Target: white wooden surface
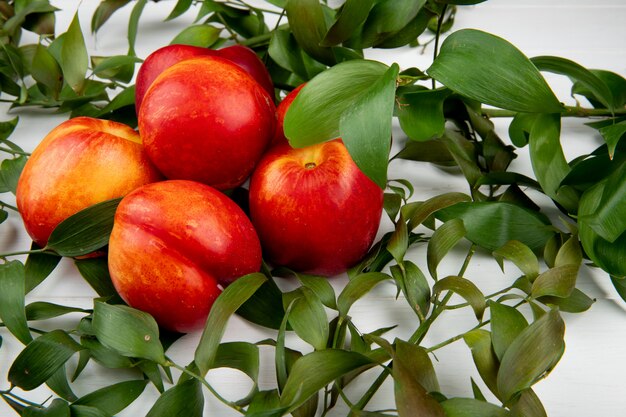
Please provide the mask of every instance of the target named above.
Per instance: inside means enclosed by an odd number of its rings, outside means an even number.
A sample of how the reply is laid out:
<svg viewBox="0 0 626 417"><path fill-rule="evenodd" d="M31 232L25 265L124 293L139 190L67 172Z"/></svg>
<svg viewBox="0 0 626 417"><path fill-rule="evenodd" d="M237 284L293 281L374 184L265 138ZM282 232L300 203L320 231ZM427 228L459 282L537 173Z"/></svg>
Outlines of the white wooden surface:
<svg viewBox="0 0 626 417"><path fill-rule="evenodd" d="M460 8L454 29L469 27L484 30L509 40L528 56L555 55L571 59L586 67L608 69L626 76L626 2L622 0L491 0L476 6ZM584 267L577 286L597 301L588 312L579 315L565 314L567 347L562 360L548 378L536 385L536 390L550 417L589 416L622 416L625 410L626 362L622 359L626 340L626 304L620 300L603 272ZM389 335L407 337L415 328L416 322L403 300L396 301L394 288L390 285L378 286L367 298L356 303L351 312L358 327L365 332L394 324L399 326ZM93 291L81 279L71 263L64 261L48 279L28 296L27 302L41 300L87 308L92 306ZM443 393L449 396L471 396L470 377L480 381L467 348L461 341L437 351L435 364ZM163 23L174 2L149 3L141 19L137 47L138 56L144 57L158 47L166 44L195 17L191 12L171 22ZM426 165L394 162L390 168L390 177L410 178L416 189L416 198L422 199L447 191L467 191L464 180ZM20 122L11 139L31 151L47 132L68 117L37 109L8 112L8 106L0 106L0 119L5 120L19 114ZM124 54L126 50L126 23L131 8L126 7L116 14L104 27L96 39L86 34L90 53L100 55ZM486 294L504 287L515 279L515 268L509 265L504 276L492 258L478 255L474 259L467 274ZM597 147L602 141L580 121L567 119L563 122L562 138L566 155L570 158ZM445 314L423 343L429 346L472 327L475 323L471 313L462 309ZM368 57L390 63L398 62L403 69L413 65L425 70L431 61L432 51L430 46L422 55L418 49L369 51ZM91 365L73 386L78 396L118 380L123 380L130 375ZM82 27L87 31L92 13L99 1L93 0L55 2L63 11L57 14L57 33L66 30L78 6ZM237 371L220 371L209 373L209 379L227 398L236 399L246 394L251 384ZM30 243L17 216L13 215L0 229L0 252L28 249ZM274 332L264 330L235 317L228 327L224 340L247 340L252 342L275 336ZM0 329L4 342L0 350L0 389L9 388L5 376L21 347L4 329ZM174 361L184 365L192 359L199 332L183 337L167 352ZM262 348L260 389L274 388L273 350ZM158 395L150 385L140 399L119 416L144 416ZM368 409L393 408L393 389L387 384L374 398ZM560 99L569 104L575 103L569 95L569 81L562 77L546 76ZM206 415L225 416L237 414L206 394ZM460 250L444 260L439 274L456 273L465 254ZM531 175L530 163L523 148L512 169ZM417 248L409 254L417 264L425 268L425 248ZM44 388L24 395L32 400L40 402L50 395ZM347 393L355 398L370 383L366 378ZM338 293L346 282L346 277L335 277L331 282ZM509 120L498 120L497 125L504 140ZM0 401L0 416L11 416L14 412L4 403ZM291 337L287 345L304 351L308 348ZM76 317L69 316L55 322L60 326L72 324ZM331 415L346 415L346 409L339 406ZM402 133L396 129L396 141L402 140ZM389 223L384 222L381 231L389 230ZM281 281L287 288L294 283Z"/></svg>

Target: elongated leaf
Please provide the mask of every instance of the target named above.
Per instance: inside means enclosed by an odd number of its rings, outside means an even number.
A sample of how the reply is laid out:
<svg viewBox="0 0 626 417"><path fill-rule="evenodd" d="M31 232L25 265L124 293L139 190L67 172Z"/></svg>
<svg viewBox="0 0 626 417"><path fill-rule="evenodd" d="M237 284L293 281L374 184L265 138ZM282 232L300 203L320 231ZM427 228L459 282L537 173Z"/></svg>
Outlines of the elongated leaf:
<svg viewBox="0 0 626 417"><path fill-rule="evenodd" d="M402 130L412 139L418 141L424 141L433 138L439 137L445 132L445 120L443 110L443 104L445 100L452 92L448 89L443 89L418 91L402 94L398 98L397 113Z"/></svg>
<svg viewBox="0 0 626 417"><path fill-rule="evenodd" d="M32 253L28 255L25 264L25 292L28 293L52 273L62 258L54 254L42 253ZM30 249L40 249L37 245L33 243Z"/></svg>
<svg viewBox="0 0 626 417"><path fill-rule="evenodd" d="M243 400L238 401L239 405L251 401L257 390L259 370L259 349L257 345L245 342L229 342L223 343L219 346L214 364L214 368L227 368L236 369L244 373L252 380L253 384L249 395Z"/></svg>
<svg viewBox="0 0 626 417"><path fill-rule="evenodd" d="M409 245L409 234L406 221L402 213L401 214L397 221L393 232L386 246L387 251L393 256L397 263L401 263L403 260Z"/></svg>
<svg viewBox="0 0 626 417"><path fill-rule="evenodd" d="M100 389L90 393L73 402L73 405L82 405L95 407L110 415L115 415L124 409L139 397L146 387L147 381L143 380L132 380L114 384Z"/></svg>
<svg viewBox="0 0 626 417"><path fill-rule="evenodd" d="M503 259L506 259L514 263L531 281L535 279L539 273L539 262L536 256L529 247L518 241L513 240L507 242L501 247L494 251L493 255L498 262L503 271L504 271Z"/></svg>
<svg viewBox="0 0 626 417"><path fill-rule="evenodd" d="M407 204L402 210L406 210L405 218L409 218L408 227L410 231L411 231L421 224L436 211L452 206L458 203L470 201L471 199L468 195L461 193L445 193L422 202L412 203Z"/></svg>
<svg viewBox="0 0 626 417"><path fill-rule="evenodd" d="M272 329L279 329L285 314L282 302L282 293L273 279L268 278L236 311L237 315L253 323Z"/></svg>
<svg viewBox="0 0 626 417"><path fill-rule="evenodd" d="M296 333L301 339L310 344L317 350L321 350L325 348L328 340L329 330L328 319L323 305L320 300L313 291L305 287L302 287L292 292L283 295L284 302L283 303L285 308L291 304L291 311L288 319L291 326Z"/></svg>
<svg viewBox="0 0 626 417"><path fill-rule="evenodd" d="M340 315L345 317L353 303L358 300L370 291L373 287L382 282L391 278L389 275L377 272L367 272L359 275L351 279L339 295L337 301L338 310Z"/></svg>
<svg viewBox="0 0 626 417"><path fill-rule="evenodd" d="M177 35L173 38L170 44L181 44L202 47L209 47L215 43L219 39L220 29L209 25L192 25L184 29Z"/></svg>
<svg viewBox="0 0 626 417"><path fill-rule="evenodd" d="M321 4L316 0L288 0L285 8L292 32L301 47L311 56L317 60L331 66L335 62L334 56L330 48L321 46L323 40L327 30L324 14Z"/></svg>
<svg viewBox="0 0 626 417"><path fill-rule="evenodd" d="M75 259L74 262L80 274L95 291L99 295L102 297L120 299L112 283L109 272L106 258L86 258L84 259Z"/></svg>
<svg viewBox="0 0 626 417"><path fill-rule="evenodd" d="M0 165L0 192L10 192L15 194L19 177L27 160L27 156L20 156L13 159L4 159Z"/></svg>
<svg viewBox="0 0 626 417"><path fill-rule="evenodd" d="M607 145L609 153L609 157L612 159L614 158L617 147L619 143L626 135L626 121L621 121L621 122L600 128L599 131L604 139Z"/></svg>
<svg viewBox="0 0 626 417"><path fill-rule="evenodd" d="M466 234L466 230L461 219L457 218L453 218L442 225L434 232L428 244L427 251L427 262L429 271L432 277L437 279L437 273L436 269L440 262L446 255Z"/></svg>
<svg viewBox="0 0 626 417"><path fill-rule="evenodd" d="M333 288L326 277L313 275L296 273L297 279L306 287L313 291L323 304L327 307L333 309L337 309L335 293Z"/></svg>
<svg viewBox="0 0 626 417"><path fill-rule="evenodd" d="M362 33L359 40L359 46L363 48L380 44L410 24L422 8L426 2L425 0L397 0L392 2L386 1L376 3L364 24Z"/></svg>
<svg viewBox="0 0 626 417"><path fill-rule="evenodd" d="M427 72L431 76L452 90L479 102L510 110L524 112L559 113L563 108L537 69L523 53L503 39L488 33L472 29L464 29L451 34L443 43L439 54Z"/></svg>
<svg viewBox="0 0 626 417"><path fill-rule="evenodd" d="M289 107L284 120L284 133L293 147L303 147L339 137L339 130L340 120L345 111L354 105L358 98L363 94L385 74L389 67L379 62L366 60L353 60L338 64L318 75L307 83L297 96Z"/></svg>
<svg viewBox="0 0 626 417"><path fill-rule="evenodd" d="M534 173L542 187L544 193L556 201L571 212L575 212L578 202L578 197L574 191L568 188L560 189L561 183L570 171L570 168L566 161L560 141L560 116L552 114L541 114L536 116L529 138L530 155Z"/></svg>
<svg viewBox="0 0 626 417"><path fill-rule="evenodd" d="M471 306L479 322L482 318L486 305L485 297L474 283L462 277L454 276L449 276L437 281L433 287L433 293L438 294L444 291L452 291L464 298Z"/></svg>
<svg viewBox="0 0 626 417"><path fill-rule="evenodd" d="M157 400L147 414L146 417L169 417L174 416L197 417L202 417L203 413L204 401L202 386L198 380L194 379L189 379L172 387L163 393Z"/></svg>
<svg viewBox="0 0 626 417"><path fill-rule="evenodd" d="M425 349L414 344L397 339L395 343L394 367L397 362L403 364L405 368L427 392L438 392L440 389L436 374L432 362Z"/></svg>
<svg viewBox="0 0 626 417"><path fill-rule="evenodd" d="M342 114L339 124L340 134L352 158L360 169L384 190L386 186L388 157L391 141L391 126L395 96L396 80L399 70L398 64L393 64L381 77Z"/></svg>
<svg viewBox="0 0 626 417"><path fill-rule="evenodd" d="M496 302L490 302L489 306L491 314L491 321L492 343L494 351L499 360L501 360L509 346L515 339L528 325L528 323L522 314L515 308Z"/></svg>
<svg viewBox="0 0 626 417"><path fill-rule="evenodd" d="M82 94L85 83L85 78L89 63L88 55L78 16L78 13L76 13L65 35L61 48L61 66L66 83L78 94Z"/></svg>
<svg viewBox="0 0 626 417"><path fill-rule="evenodd" d="M565 327L562 319L556 310L551 310L520 333L507 350L502 360L497 379L497 385L505 405L517 393L529 387L547 372L551 370L561 357L564 349L564 343L563 339Z"/></svg>
<svg viewBox="0 0 626 417"><path fill-rule="evenodd" d="M354 352L332 349L327 349L310 353L297 360L292 368L281 395L280 405L292 411L297 408L320 389L349 372L374 366L377 364L364 355Z"/></svg>
<svg viewBox="0 0 626 417"><path fill-rule="evenodd" d="M47 408L43 409L39 407L32 406L25 409L21 415L23 417L70 417L70 410L69 406L67 402L61 399L56 398L51 401Z"/></svg>
<svg viewBox="0 0 626 417"><path fill-rule="evenodd" d="M25 309L27 318L29 320L43 320L75 312L88 312L90 311L79 308L66 306L47 302L40 301L28 304Z"/></svg>
<svg viewBox="0 0 626 417"><path fill-rule="evenodd" d="M375 0L347 0L343 5L339 14L321 42L322 46L332 46L337 45L349 39L357 30L362 23L365 22L370 11L376 2Z"/></svg>
<svg viewBox="0 0 626 417"><path fill-rule="evenodd" d="M99 29L111 16L114 12L128 3L132 0L105 0L100 2L100 3L94 12L92 16L91 27L91 32L96 33Z"/></svg>
<svg viewBox="0 0 626 417"><path fill-rule="evenodd" d="M532 296L536 298L546 295L560 297L568 297L574 289L579 268L579 265L567 264L568 265L557 266L539 275L532 285Z"/></svg>
<svg viewBox="0 0 626 417"><path fill-rule="evenodd" d="M62 85L63 77L61 68L48 49L38 43L36 50L31 71L33 78L38 82L49 88L53 93L54 97L60 90Z"/></svg>
<svg viewBox="0 0 626 417"><path fill-rule="evenodd" d="M137 0L131 12L128 25L128 35L127 35L129 47L127 55L132 56L136 56L135 46L138 29L139 20L144 8L147 3L147 0Z"/></svg>
<svg viewBox="0 0 626 417"><path fill-rule="evenodd" d="M549 306L553 306L558 307L560 311L571 313L578 313L586 311L592 306L595 300L591 298L580 290L575 288L568 297L544 296L537 299L539 301Z"/></svg>
<svg viewBox="0 0 626 417"><path fill-rule="evenodd" d="M159 340L159 330L156 321L147 313L122 305L110 305L100 301L95 301L93 316L93 329L100 342L125 356L148 359L161 364L165 363L164 350Z"/></svg>
<svg viewBox="0 0 626 417"><path fill-rule="evenodd" d="M404 294L410 306L417 314L420 319L424 318L428 312L430 307L430 287L424 275L418 266L409 261L403 261L404 270L401 269L399 265L395 265L390 268L392 274L397 284Z"/></svg>
<svg viewBox="0 0 626 417"><path fill-rule="evenodd" d="M229 318L242 306L244 302L250 298L262 284L266 281L266 277L260 273L253 273L237 279L226 288L215 301L210 312L199 343L196 349L194 359L196 365L202 375L205 375L213 365L218 348Z"/></svg>
<svg viewBox="0 0 626 417"><path fill-rule="evenodd" d="M436 216L443 221L447 221L453 218L461 218L467 232L466 237L471 241L489 250L496 250L510 240L517 240L535 250L542 248L548 240L554 233L546 218L537 213L508 202L477 202L473 203L459 203L436 212Z"/></svg>
<svg viewBox="0 0 626 417"><path fill-rule="evenodd" d="M626 102L626 79L619 75L613 72L605 70L591 69L590 71L607 85L611 91L614 100L612 104L613 108L618 108L623 107ZM576 82L572 87L572 94L580 94L586 97L594 107L598 108L602 107L602 103L597 100L594 93L586 86L579 82Z"/></svg>
<svg viewBox="0 0 626 417"><path fill-rule="evenodd" d="M509 411L499 406L487 402L469 398L452 398L442 402L441 405L447 417L506 417L510 415Z"/></svg>
<svg viewBox="0 0 626 417"><path fill-rule="evenodd" d="M176 4L170 13L165 20L167 20L165 21L171 20L183 14L184 13L191 7L193 0L177 0Z"/></svg>
<svg viewBox="0 0 626 417"><path fill-rule="evenodd" d="M88 254L108 244L109 237L113 226L113 220L116 209L121 199L117 198L93 205L71 216L59 224L53 231L50 236L46 248L55 251L61 256L74 257Z"/></svg>
<svg viewBox="0 0 626 417"><path fill-rule="evenodd" d="M28 344L32 339L28 326L25 310L25 277L24 266L20 261L14 260L0 265L0 318L8 330L19 340L24 344Z"/></svg>
<svg viewBox="0 0 626 417"><path fill-rule="evenodd" d="M497 377L499 366L499 361L493 349L491 335L488 331L481 329L477 329L469 332L464 335L463 339L470 349L476 367L482 379L490 390L496 397L500 398L497 385Z"/></svg>
<svg viewBox="0 0 626 417"><path fill-rule="evenodd" d="M41 336L29 343L26 347L17 357L9 369L8 378L11 383L27 391L36 388L45 382L54 375L57 370L65 364L73 354L81 350L83 348L71 338L68 334L61 330L54 330Z"/></svg>
<svg viewBox="0 0 626 417"><path fill-rule="evenodd" d="M547 417L547 414L539 398L532 389L525 389L521 394L518 400L512 408L511 406L511 415L514 417Z"/></svg>

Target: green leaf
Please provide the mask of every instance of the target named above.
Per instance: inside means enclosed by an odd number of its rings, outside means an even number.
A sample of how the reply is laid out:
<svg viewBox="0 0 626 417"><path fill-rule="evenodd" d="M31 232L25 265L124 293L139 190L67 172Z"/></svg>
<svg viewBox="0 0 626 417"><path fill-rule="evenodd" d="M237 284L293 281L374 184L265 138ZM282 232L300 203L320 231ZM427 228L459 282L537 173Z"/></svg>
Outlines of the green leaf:
<svg viewBox="0 0 626 417"><path fill-rule="evenodd" d="M427 392L439 392L440 389L436 374L431 360L424 348L396 338L395 343L394 368L397 363L401 363L405 368Z"/></svg>
<svg viewBox="0 0 626 417"><path fill-rule="evenodd" d="M393 256L397 263L401 263L403 260L409 245L409 235L407 225L403 215L401 213L399 218L396 222L394 230L386 246L387 251Z"/></svg>
<svg viewBox="0 0 626 417"><path fill-rule="evenodd" d="M497 377L499 365L499 361L494 351L493 351L491 334L487 331L482 329L477 329L466 333L463 338L468 347L470 348L473 359L481 378L494 395L499 398L497 383Z"/></svg>
<svg viewBox="0 0 626 417"><path fill-rule="evenodd" d="M427 263L429 272L433 278L437 279L437 273L436 269L440 262L447 254L466 234L466 230L461 219L453 218L445 223L435 230L427 246Z"/></svg>
<svg viewBox="0 0 626 417"><path fill-rule="evenodd" d="M555 114L538 114L535 118L529 137L529 144L531 160L534 173L542 187L544 193L567 209L570 213L574 213L578 204L578 195L571 189L567 187L561 189L561 183L571 169L566 161L560 141L560 116Z"/></svg>
<svg viewBox="0 0 626 417"><path fill-rule="evenodd" d="M537 257L529 247L518 241L513 240L507 242L502 246L494 251L493 250L493 255L499 264L502 270L504 271L503 259L506 259L512 262L532 281L539 275L539 262Z"/></svg>
<svg viewBox="0 0 626 417"><path fill-rule="evenodd" d="M299 273L295 273L296 277L302 284L304 286L311 290L320 300L326 307L337 310L335 293L333 288L326 277Z"/></svg>
<svg viewBox="0 0 626 417"><path fill-rule="evenodd" d="M196 349L194 359L195 363L199 370L201 375L205 375L213 365L220 341L224 333L228 320L256 291L267 279L262 273L254 273L239 278L225 288L215 301L211 309L199 343Z"/></svg>
<svg viewBox="0 0 626 417"><path fill-rule="evenodd" d="M428 312L430 307L430 287L424 275L418 266L410 261L403 261L403 269L398 265L391 266L390 270L396 283L403 293L407 301L412 308L422 320Z"/></svg>
<svg viewBox="0 0 626 417"><path fill-rule="evenodd" d="M461 202L467 202L472 199L467 195L462 193L451 192L453 193L446 193L433 197L430 199L423 202L409 203L402 209L407 210L404 217L409 219L408 226L409 230L411 231L424 222L428 218L437 211L454 205Z"/></svg>
<svg viewBox="0 0 626 417"><path fill-rule="evenodd" d="M173 38L170 44L181 44L202 47L209 47L215 43L219 38L221 29L208 25L193 25L185 28L177 35Z"/></svg>
<svg viewBox="0 0 626 417"><path fill-rule="evenodd" d="M513 119L509 126L508 133L512 143L519 148L526 146L529 140L529 136L536 118L536 115L531 113L517 113Z"/></svg>
<svg viewBox="0 0 626 417"><path fill-rule="evenodd" d="M364 23L376 1L374 0L347 0L343 5L336 19L324 37L321 43L322 46L333 46L338 45L352 37L357 31L360 25Z"/></svg>
<svg viewBox="0 0 626 417"><path fill-rule="evenodd" d="M609 88L612 94L614 100L612 104L613 108L618 108L623 107L626 102L626 79L612 71L592 69L589 71L606 84ZM572 87L572 94L579 94L585 96L591 103L596 108L602 107L602 103L598 102L593 92L586 86L579 82L576 82Z"/></svg>
<svg viewBox="0 0 626 417"><path fill-rule="evenodd" d="M561 357L565 346L563 340L565 325L557 310L551 310L522 331L509 346L502 360L497 379L498 389L505 404L509 402L515 394L528 388L553 368Z"/></svg>
<svg viewBox="0 0 626 417"><path fill-rule="evenodd" d="M49 276L59 263L61 259L61 257L54 254L46 253L30 253L27 258L25 264L25 292L28 293L42 282ZM40 248L34 243L31 246L31 250L35 250Z"/></svg>
<svg viewBox="0 0 626 417"><path fill-rule="evenodd" d="M120 8L129 3L132 0L102 0L94 12L92 16L91 26L91 30L93 33L97 32L104 23L110 18L112 14Z"/></svg>
<svg viewBox="0 0 626 417"><path fill-rule="evenodd" d="M511 415L514 417L547 417L547 414L540 400L531 388L522 391L516 403L511 408Z"/></svg>
<svg viewBox="0 0 626 417"><path fill-rule="evenodd" d="M467 232L466 237L471 241L489 250L496 250L511 240L517 240L535 250L542 248L554 232L547 219L537 213L511 203L495 201L489 202L459 203L441 210L436 213L437 218L446 221L455 218L460 218L463 222Z"/></svg>
<svg viewBox="0 0 626 417"><path fill-rule="evenodd" d="M56 398L51 401L47 408L43 409L39 407L31 406L25 409L21 415L23 417L70 417L70 410L69 406L67 402L58 398Z"/></svg>
<svg viewBox="0 0 626 417"><path fill-rule="evenodd" d="M321 4L316 0L288 0L286 4L285 9L289 22L291 31L299 44L304 50L308 54L317 60L326 64L331 65L336 63L334 56L331 49L321 45L327 30L323 9Z"/></svg>
<svg viewBox="0 0 626 417"><path fill-rule="evenodd" d="M20 147L6 140L13 132L19 120L18 115L12 119L7 121L0 121L0 143L5 143L13 149L19 151L23 151Z"/></svg>
<svg viewBox="0 0 626 417"><path fill-rule="evenodd" d="M96 299L94 303L93 322L93 329L96 336L101 343L125 356L147 359L161 364L165 363L164 351L159 339L159 330L156 322L153 317L146 313L123 305L110 305Z"/></svg>
<svg viewBox="0 0 626 417"><path fill-rule="evenodd" d="M27 156L20 156L13 159L4 159L0 165L0 192L10 192L15 194L19 177L27 160Z"/></svg>
<svg viewBox="0 0 626 417"><path fill-rule="evenodd" d="M621 122L600 128L599 131L606 143L608 148L610 158L613 159L618 144L626 135L626 121L621 121Z"/></svg>
<svg viewBox="0 0 626 417"><path fill-rule="evenodd" d="M391 128L395 96L396 80L399 69L398 64L393 64L382 76L341 115L339 126L340 134L352 158L360 169L371 179L383 189L386 187L388 158L391 141Z"/></svg>
<svg viewBox="0 0 626 417"><path fill-rule="evenodd" d="M108 244L109 237L113 226L114 215L121 198L117 198L99 203L82 210L61 222L51 233L46 249L53 250L62 256L70 257L74 257L88 254Z"/></svg>
<svg viewBox="0 0 626 417"><path fill-rule="evenodd" d="M488 33L472 29L464 29L453 33L444 40L439 54L427 72L432 77L454 91L479 102L514 111L525 112L559 113L563 108L538 70L523 53L503 39Z"/></svg>
<svg viewBox="0 0 626 417"><path fill-rule="evenodd" d="M329 335L329 330L328 319L323 305L320 300L313 291L305 287L302 287L298 289L283 295L283 305L286 309L291 303L291 311L289 315L288 322L299 337L304 341L310 344L317 350L322 350L326 347Z"/></svg>
<svg viewBox="0 0 626 417"><path fill-rule="evenodd" d="M470 398L451 398L442 402L441 405L447 417L506 417L510 415L509 411L494 404L483 401Z"/></svg>
<svg viewBox="0 0 626 417"><path fill-rule="evenodd" d="M398 0L394 1L388 1L376 2L367 19L363 26L363 30L359 40L359 47L368 47L380 44L410 24L422 8L426 2L425 0Z"/></svg>
<svg viewBox="0 0 626 417"><path fill-rule="evenodd" d="M107 259L105 258L99 257L97 258L93 258L75 259L74 262L80 274L95 291L99 296L108 298L109 299L114 298L120 299L112 283L109 273Z"/></svg>
<svg viewBox="0 0 626 417"><path fill-rule="evenodd" d="M11 366L8 373L8 379L11 383L27 391L31 390L38 387L54 375L56 371L66 363L74 353L79 351L83 348L77 343L65 332L61 330L53 330L35 339L27 345L25 349L21 351Z"/></svg>
<svg viewBox="0 0 626 417"><path fill-rule="evenodd" d="M93 73L97 76L101 78L120 81L125 83L129 83L134 73L135 64L143 61L135 56L117 55L107 57L93 56L91 57L93 69Z"/></svg>
<svg viewBox="0 0 626 417"><path fill-rule="evenodd" d="M571 313L578 313L586 311L592 306L595 301L584 293L578 289L574 288L572 292L568 297L544 296L538 298L537 300L548 306L554 306L558 307L560 311Z"/></svg>
<svg viewBox="0 0 626 417"><path fill-rule="evenodd" d="M481 321L486 305L485 297L477 286L472 282L465 278L457 276L448 276L436 282L433 288L433 293L438 294L444 291L452 291L466 300L472 308L478 320Z"/></svg>
<svg viewBox="0 0 626 417"><path fill-rule="evenodd" d="M90 311L79 308L66 306L48 302L38 301L37 302L33 302L27 305L25 309L27 320L44 320L75 312L82 312L87 313Z"/></svg>
<svg viewBox="0 0 626 417"><path fill-rule="evenodd" d="M166 18L165 21L168 21L173 19L181 15L187 11L191 6L193 2L193 0L177 0L176 4L170 13Z"/></svg>
<svg viewBox="0 0 626 417"><path fill-rule="evenodd" d="M0 318L2 322L11 333L20 341L24 344L27 344L33 340L28 328L27 319L25 311L25 289L24 285L25 277L24 266L20 261L14 260L0 265Z"/></svg>
<svg viewBox="0 0 626 417"><path fill-rule="evenodd" d="M136 56L135 50L136 36L137 38L139 20L144 8L147 3L147 0L137 0L131 12L128 25L128 36L127 34L129 48L127 56L128 55Z"/></svg>
<svg viewBox="0 0 626 417"><path fill-rule="evenodd" d="M257 391L259 371L259 349L257 345L245 342L228 342L219 345L213 368L229 368L239 370L248 376L253 381L253 386L248 396L243 400L238 401L239 404L250 402Z"/></svg>
<svg viewBox="0 0 626 417"><path fill-rule="evenodd" d="M349 372L359 369L366 369L377 364L370 359L360 353L334 349L327 349L307 354L296 361L292 368L281 395L280 405L291 411L297 408L318 391L330 383Z"/></svg>
<svg viewBox="0 0 626 417"><path fill-rule="evenodd" d="M321 73L307 83L289 107L284 120L284 131L292 146L303 147L340 137L340 120L343 114L385 74L389 67L379 62L366 60L353 60L338 64Z"/></svg>
<svg viewBox="0 0 626 417"><path fill-rule="evenodd" d="M65 81L78 95L82 94L85 84L85 78L89 63L88 55L78 16L77 12L64 36L63 42L61 48L61 67Z"/></svg>
<svg viewBox="0 0 626 417"><path fill-rule="evenodd" d="M203 417L204 400L201 383L195 379L189 379L172 387L163 393L157 400L146 415L146 417L169 417L174 416L199 417Z"/></svg>
<svg viewBox="0 0 626 417"><path fill-rule="evenodd" d="M548 295L550 296L563 297L568 297L574 289L580 265L570 264L566 264L552 268L539 275L533 283L531 295L535 298Z"/></svg>
<svg viewBox="0 0 626 417"><path fill-rule="evenodd" d="M84 396L75 401L72 405L81 405L94 407L110 415L114 415L120 412L124 409L139 397L146 387L147 381L143 380L132 380L118 383L99 389Z"/></svg>
<svg viewBox="0 0 626 417"><path fill-rule="evenodd" d="M528 326L528 323L522 314L517 309L497 302L490 301L489 306L491 314L491 330L492 334L491 338L494 351L498 359L502 359L506 351L515 338Z"/></svg>
<svg viewBox="0 0 626 417"><path fill-rule="evenodd" d="M448 88L432 90L421 90L399 94L397 104L397 115L402 129L407 135L410 138L417 141L424 141L442 136L445 130L445 121L443 109L444 101L452 93Z"/></svg>
<svg viewBox="0 0 626 417"><path fill-rule="evenodd" d="M271 329L279 329L285 313L282 302L282 293L276 284L273 279L269 278L237 309L236 314L251 322Z"/></svg>
<svg viewBox="0 0 626 417"><path fill-rule="evenodd" d="M36 81L51 89L54 98L61 89L63 81L63 76L61 68L58 63L49 51L45 47L38 43L35 53L31 70L31 74Z"/></svg>
<svg viewBox="0 0 626 417"><path fill-rule="evenodd" d="M378 284L386 280L391 279L389 275L378 272L368 272L356 276L350 280L339 295L337 301L338 309L340 316L346 317L353 303L358 300L366 294L374 287Z"/></svg>

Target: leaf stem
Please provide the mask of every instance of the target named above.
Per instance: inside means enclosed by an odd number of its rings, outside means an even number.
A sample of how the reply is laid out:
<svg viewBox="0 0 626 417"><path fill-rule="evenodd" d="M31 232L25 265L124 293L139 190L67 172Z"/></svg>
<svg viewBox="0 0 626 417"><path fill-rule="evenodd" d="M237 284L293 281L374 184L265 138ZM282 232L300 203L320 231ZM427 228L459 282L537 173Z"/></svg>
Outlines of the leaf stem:
<svg viewBox="0 0 626 417"><path fill-rule="evenodd" d="M0 147L0 151L15 155L31 156L30 155L30 153L16 150L8 148L2 147Z"/></svg>
<svg viewBox="0 0 626 417"><path fill-rule="evenodd" d="M22 251L8 252L4 253L0 253L0 258L3 259L7 257L22 255L27 255L32 254L43 253L48 252L48 250L44 248L42 249L35 249Z"/></svg>
<svg viewBox="0 0 626 417"><path fill-rule="evenodd" d="M0 208L6 208L12 210L16 212L19 212L18 208L5 202L1 201L0 202Z"/></svg>
<svg viewBox="0 0 626 417"><path fill-rule="evenodd" d="M617 115L626 115L626 109L618 109L611 112L610 110L601 108L586 108L575 106L565 106L561 113L561 117L583 117L581 118L598 116L611 117ZM518 112L510 110L501 109L483 108L482 111L482 115L490 118L509 117L517 116Z"/></svg>
<svg viewBox="0 0 626 417"><path fill-rule="evenodd" d="M440 15L438 18L435 39L433 55L433 61L435 60L438 54L441 29L447 8L448 4L444 4ZM436 82L434 78L432 80L432 88L435 89L436 87Z"/></svg>

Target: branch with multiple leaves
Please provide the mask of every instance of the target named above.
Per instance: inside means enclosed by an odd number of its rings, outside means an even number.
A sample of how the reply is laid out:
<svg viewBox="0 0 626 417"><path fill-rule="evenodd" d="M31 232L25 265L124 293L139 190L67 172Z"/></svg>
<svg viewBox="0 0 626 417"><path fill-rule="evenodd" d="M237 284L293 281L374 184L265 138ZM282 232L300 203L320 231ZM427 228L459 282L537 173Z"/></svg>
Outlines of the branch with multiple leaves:
<svg viewBox="0 0 626 417"><path fill-rule="evenodd" d="M545 411L531 387L553 369L564 351L564 324L558 311L583 312L594 302L575 286L584 258L606 271L620 294L626 295L626 205L624 197L626 160L622 138L626 132L626 80L613 72L587 69L564 58L543 56L529 59L504 39L477 30L463 30L450 34L439 47L440 32L451 29L457 6L481 1L346 1L336 9L312 0L269 1L261 8L242 1L176 1L168 20L197 9L196 23L182 31L172 42L214 47L233 42L251 46L263 58L279 91L308 82L286 115L285 131L294 147L342 137L357 165L385 190L385 211L395 227L376 242L366 257L349 271L349 282L338 294L324 278L268 268L235 281L215 302L191 363L176 364L166 354L179 335L160 331L152 317L122 304L110 281L105 258L79 258L106 245L117 200L91 207L60 224L45 247L0 255L0 323L25 346L8 370L9 385L0 395L19 415L114 415L133 402L149 385L161 393L147 416L202 416L206 390L234 411L251 416L330 415L341 402L353 416L415 415L454 416L512 415L545 416ZM2 28L0 57L2 98L15 109L25 106L53 107L71 114L110 118L136 126L132 80L136 64L135 42L146 0L102 1L92 18L91 29L97 32L119 8L132 6L128 28L128 56L88 57L80 22L76 16L65 34L53 34L55 10L47 1L0 1ZM414 313L414 333L405 340L384 338L390 329L361 333L349 315L352 305L382 281L397 286L398 300ZM26 295L52 273L62 256L73 257L78 270L99 296L88 310L36 301L26 305ZM399 159L456 168L467 182L467 193L446 193L421 202L409 181L387 179L388 165ZM440 388L430 356L434 351L461 340L468 346L482 381L470 380L474 398L449 398ZM475 250L514 264L521 274L501 290L485 295L466 272ZM589 132L598 131L606 143L591 153L566 161L560 142L561 118L594 116ZM363 49L429 45L434 40L434 60L428 69L406 68L363 59ZM7 155L0 169L0 192L13 192L28 153L8 139L18 119L0 124L0 150ZM79 398L71 388L87 365L133 371L136 378L100 389ZM464 309L477 320L475 326L434 346L424 346L425 336L437 319L451 309ZM236 368L252 379L251 393L236 401L225 400L205 377L212 368ZM267 329L268 339L256 342L221 342L225 327L233 313ZM572 94L586 98L593 108L563 107L540 72L563 74L572 80ZM270 390L259 390L260 345L273 347L277 386ZM438 277L438 267L452 249L464 242L472 242L465 263L456 275ZM374 393L391 377L396 398L394 410L365 411ZM554 225L525 189L547 195L562 214L563 224ZM49 331L33 328L30 322L52 319L72 312L81 315L70 327ZM535 179L508 170L518 148L529 151ZM27 391L46 384L56 397L39 405L15 391ZM490 117L512 117L509 132L512 147L499 138ZM395 155L389 155L394 118L408 138ZM371 376L373 367L381 371L364 392L347 394L345 388ZM307 353L288 348L284 337L291 331L311 347ZM428 278L411 258L416 245L425 245ZM293 291L283 292L277 282L281 276L301 284ZM41 35L37 44L21 45L23 30ZM15 214L10 202L0 202L0 222ZM453 294L465 299L463 303L450 305ZM265 21L268 15L276 22L271 29ZM26 263L12 258L27 254Z"/></svg>

